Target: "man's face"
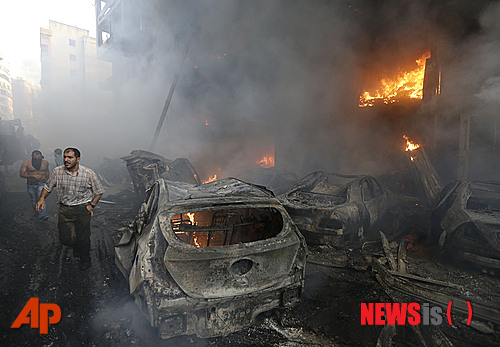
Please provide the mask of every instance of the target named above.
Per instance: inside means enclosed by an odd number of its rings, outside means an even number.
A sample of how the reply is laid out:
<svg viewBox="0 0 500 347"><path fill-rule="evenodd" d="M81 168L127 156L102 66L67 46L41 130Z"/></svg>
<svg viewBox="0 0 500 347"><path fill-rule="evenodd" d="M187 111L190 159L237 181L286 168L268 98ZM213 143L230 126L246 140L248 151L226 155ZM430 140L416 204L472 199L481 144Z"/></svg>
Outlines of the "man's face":
<svg viewBox="0 0 500 347"><path fill-rule="evenodd" d="M37 152L32 154L32 159L36 159L35 160L43 158L41 157L43 156L39 153Z"/></svg>
<svg viewBox="0 0 500 347"><path fill-rule="evenodd" d="M74 152L72 151L66 151L68 152L64 152L63 161L64 159L64 165L66 169L71 169L75 167L78 162L79 162L80 158L76 158Z"/></svg>

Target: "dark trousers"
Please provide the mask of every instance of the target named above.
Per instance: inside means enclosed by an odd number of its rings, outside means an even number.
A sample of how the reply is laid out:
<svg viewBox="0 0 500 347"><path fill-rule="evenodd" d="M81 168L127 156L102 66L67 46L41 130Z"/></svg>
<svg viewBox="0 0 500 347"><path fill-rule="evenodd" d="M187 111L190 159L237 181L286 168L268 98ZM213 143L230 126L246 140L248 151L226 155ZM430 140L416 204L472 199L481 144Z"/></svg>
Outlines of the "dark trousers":
<svg viewBox="0 0 500 347"><path fill-rule="evenodd" d="M73 248L76 256L80 257L83 260L90 260L90 245L91 223L91 213L87 210L85 203L81 205L71 206L60 205L58 218L59 240L65 245Z"/></svg>

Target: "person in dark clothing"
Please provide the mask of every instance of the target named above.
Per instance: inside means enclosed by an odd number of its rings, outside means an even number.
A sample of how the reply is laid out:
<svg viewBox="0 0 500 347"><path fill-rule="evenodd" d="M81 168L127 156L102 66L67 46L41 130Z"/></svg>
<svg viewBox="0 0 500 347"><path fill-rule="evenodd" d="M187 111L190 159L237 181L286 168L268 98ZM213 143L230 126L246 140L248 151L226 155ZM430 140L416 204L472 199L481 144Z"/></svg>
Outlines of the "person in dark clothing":
<svg viewBox="0 0 500 347"><path fill-rule="evenodd" d="M44 160L42 153L38 150L34 150L32 153L32 159L24 162L23 163L20 169L20 177L27 179L27 190L30 196L35 215L42 220L48 220L44 208L37 210L36 208L36 204L41 194L43 188L49 176L49 165L47 160Z"/></svg>

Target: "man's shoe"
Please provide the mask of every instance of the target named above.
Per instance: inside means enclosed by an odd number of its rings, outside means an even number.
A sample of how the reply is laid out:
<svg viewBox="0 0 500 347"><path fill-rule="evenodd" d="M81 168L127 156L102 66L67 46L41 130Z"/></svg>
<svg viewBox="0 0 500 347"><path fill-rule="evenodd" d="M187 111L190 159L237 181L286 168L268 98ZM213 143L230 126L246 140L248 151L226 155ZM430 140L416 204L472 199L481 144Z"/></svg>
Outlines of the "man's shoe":
<svg viewBox="0 0 500 347"><path fill-rule="evenodd" d="M90 260L80 260L79 267L79 269L83 271L88 269L89 267L90 269L91 264Z"/></svg>

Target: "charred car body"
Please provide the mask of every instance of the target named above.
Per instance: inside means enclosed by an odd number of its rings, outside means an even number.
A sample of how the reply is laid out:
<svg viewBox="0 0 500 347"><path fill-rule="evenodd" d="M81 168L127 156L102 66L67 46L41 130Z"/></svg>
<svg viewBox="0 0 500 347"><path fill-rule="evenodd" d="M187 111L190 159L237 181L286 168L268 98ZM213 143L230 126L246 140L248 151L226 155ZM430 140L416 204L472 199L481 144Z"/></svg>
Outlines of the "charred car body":
<svg viewBox="0 0 500 347"><path fill-rule="evenodd" d="M453 258L461 262L465 261L483 268L500 270L500 183L486 182L475 182L459 180L454 180L444 187L439 196L438 202L433 210L431 219L434 234L438 240L440 247Z"/></svg>
<svg viewBox="0 0 500 347"><path fill-rule="evenodd" d="M130 155L120 158L125 161L134 186L135 190L144 201L146 192L159 178L164 178L173 181L177 181L195 184L201 184L198 174L189 160L184 158L178 158L172 161L154 153L142 150L133 150Z"/></svg>
<svg viewBox="0 0 500 347"><path fill-rule="evenodd" d="M147 199L142 205L138 215L115 249L117 265L129 281L130 292L153 327L158 327L160 337L167 338L179 335L197 335L201 337L222 336L249 326L258 314L275 308L290 306L299 300L304 283L305 265L307 249L304 239L282 205L269 191L233 178L228 178L197 186L185 183L160 179L148 190Z"/></svg>
<svg viewBox="0 0 500 347"><path fill-rule="evenodd" d="M383 189L374 177L345 175L317 171L303 178L295 187L285 194L278 197L310 245L326 244L337 246L347 242L356 243L364 239L371 230L380 223L381 219L388 210L390 199L387 192Z"/></svg>

